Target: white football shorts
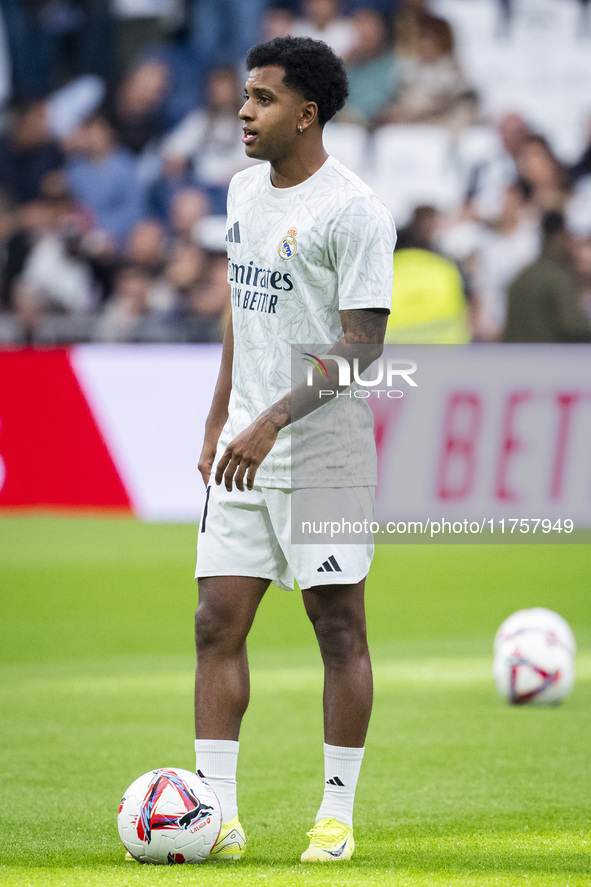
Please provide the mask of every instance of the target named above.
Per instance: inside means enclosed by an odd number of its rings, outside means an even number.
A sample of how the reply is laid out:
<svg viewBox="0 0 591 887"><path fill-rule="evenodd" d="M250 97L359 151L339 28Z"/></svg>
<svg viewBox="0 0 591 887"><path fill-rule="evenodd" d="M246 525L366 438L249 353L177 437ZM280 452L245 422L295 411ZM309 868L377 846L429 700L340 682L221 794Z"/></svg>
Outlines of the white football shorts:
<svg viewBox="0 0 591 887"><path fill-rule="evenodd" d="M290 490L254 486L253 490L241 492L234 488L229 493L224 486L213 483L208 486L199 532L195 578L214 576L245 576L269 579L280 588L292 591L295 579L301 590L324 585L356 584L368 574L374 552L372 533L360 532L373 521L374 487L321 488ZM291 530L292 514L306 518L300 538L312 540L293 542ZM326 512L325 504L329 500L331 504L331 516L341 515L343 519L328 521L317 520ZM359 531L357 536L346 532L347 528ZM361 537L360 543L350 540Z"/></svg>

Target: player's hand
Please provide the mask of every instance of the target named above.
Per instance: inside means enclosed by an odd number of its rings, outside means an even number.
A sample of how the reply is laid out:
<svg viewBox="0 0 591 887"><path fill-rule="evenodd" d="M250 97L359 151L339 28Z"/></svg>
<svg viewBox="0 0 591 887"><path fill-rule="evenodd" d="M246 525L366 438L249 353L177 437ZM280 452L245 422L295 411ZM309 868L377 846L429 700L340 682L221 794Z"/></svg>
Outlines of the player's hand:
<svg viewBox="0 0 591 887"><path fill-rule="evenodd" d="M209 483L212 467L215 459L216 449L216 445L211 446L206 441L203 446L198 465L198 469L202 477L206 488Z"/></svg>
<svg viewBox="0 0 591 887"><path fill-rule="evenodd" d="M231 491L233 482L238 490L244 491L244 480L246 475L246 486L248 490L252 490L257 470L263 460L271 450L276 440L279 429L268 418L261 416L233 440L227 447L219 462L216 470L215 481L219 486L222 482L222 478L227 491Z"/></svg>

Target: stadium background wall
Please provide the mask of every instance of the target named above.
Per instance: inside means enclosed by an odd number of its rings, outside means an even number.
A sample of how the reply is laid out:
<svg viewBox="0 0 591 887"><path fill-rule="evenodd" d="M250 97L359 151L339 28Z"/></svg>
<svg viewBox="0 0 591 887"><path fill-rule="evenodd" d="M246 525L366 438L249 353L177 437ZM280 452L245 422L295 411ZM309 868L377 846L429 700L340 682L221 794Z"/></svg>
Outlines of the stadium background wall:
<svg viewBox="0 0 591 887"><path fill-rule="evenodd" d="M479 347L407 346L397 354L417 361L417 388L404 390L404 397L371 396L380 468L380 485L375 499L379 521L423 519L479 520L502 517L572 519L578 527L591 527L591 353L587 346L490 346ZM196 467L219 361L219 345L141 346L79 346L68 349L0 351L0 510L49 508L122 511L146 520L198 521L205 493Z"/></svg>

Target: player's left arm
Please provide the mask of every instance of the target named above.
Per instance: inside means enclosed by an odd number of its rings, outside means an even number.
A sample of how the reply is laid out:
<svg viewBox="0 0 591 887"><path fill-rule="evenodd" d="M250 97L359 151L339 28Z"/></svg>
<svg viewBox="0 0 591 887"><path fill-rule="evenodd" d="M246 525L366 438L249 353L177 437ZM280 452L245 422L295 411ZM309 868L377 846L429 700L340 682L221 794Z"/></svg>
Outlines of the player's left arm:
<svg viewBox="0 0 591 887"><path fill-rule="evenodd" d="M231 491L233 482L239 490L244 491L244 480L246 475L246 487L252 490L258 467L271 450L281 429L314 411L337 395L344 388L338 384L338 365L332 361L327 364L328 376L318 380L312 385L303 384L273 404L229 444L218 464L215 478L217 485L223 481L227 489ZM359 373L366 369L381 355L389 310L382 308L340 310L343 335L328 353L344 357L352 367L353 360L357 359ZM319 388L333 390L333 397L319 398Z"/></svg>
<svg viewBox="0 0 591 887"><path fill-rule="evenodd" d="M356 352L352 357L360 358L360 349L356 347L360 345L369 347L361 349L361 353L365 354L364 360L368 361L364 367L360 361L360 370L366 369L376 358L381 357L389 313L387 308L370 308L366 309L352 309L340 311L341 323L344 335L338 344L345 349L349 348Z"/></svg>

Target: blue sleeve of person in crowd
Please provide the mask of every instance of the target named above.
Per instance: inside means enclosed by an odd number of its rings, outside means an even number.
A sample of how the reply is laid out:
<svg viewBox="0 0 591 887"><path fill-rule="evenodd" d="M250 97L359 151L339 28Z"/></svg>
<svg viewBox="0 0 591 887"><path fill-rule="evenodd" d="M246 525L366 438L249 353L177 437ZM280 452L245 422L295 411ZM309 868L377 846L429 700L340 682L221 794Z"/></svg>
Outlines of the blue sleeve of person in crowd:
<svg viewBox="0 0 591 887"><path fill-rule="evenodd" d="M117 149L99 165L84 159L75 159L68 164L68 178L74 197L94 212L97 228L105 231L117 241L126 238L132 229L146 215L146 197L145 188L138 175L137 163L133 155L125 149Z"/></svg>

